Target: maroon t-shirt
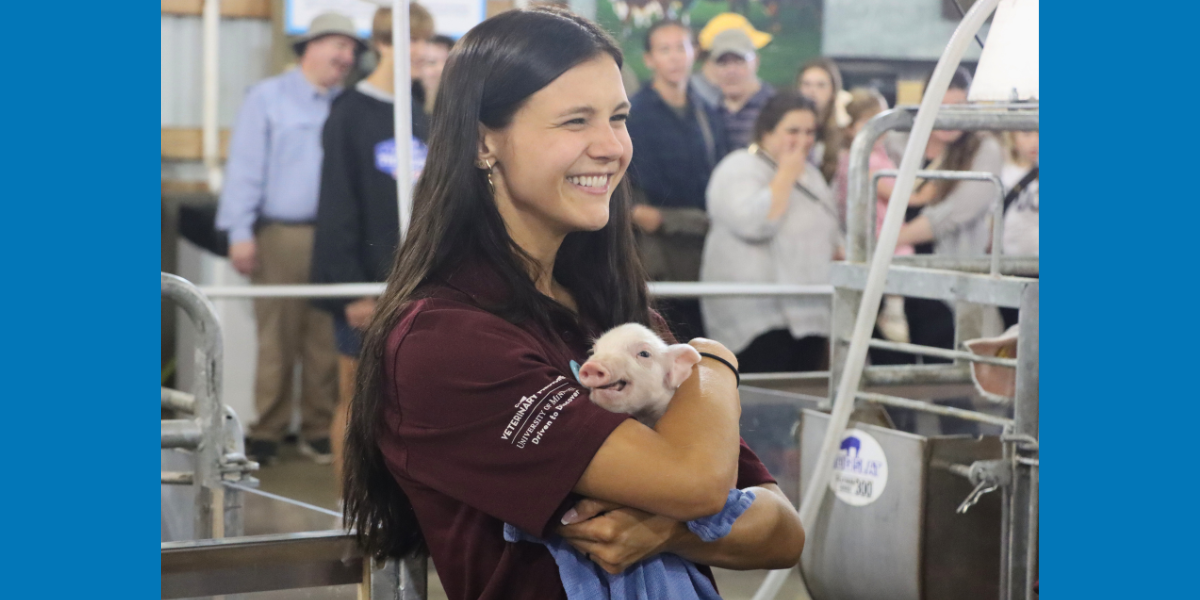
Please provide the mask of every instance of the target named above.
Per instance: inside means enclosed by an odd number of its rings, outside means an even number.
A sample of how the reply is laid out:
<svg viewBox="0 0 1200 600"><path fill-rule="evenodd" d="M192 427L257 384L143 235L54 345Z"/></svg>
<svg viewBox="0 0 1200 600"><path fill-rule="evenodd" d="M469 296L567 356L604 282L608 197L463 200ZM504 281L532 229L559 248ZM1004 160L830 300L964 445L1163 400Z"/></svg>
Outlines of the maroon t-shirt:
<svg viewBox="0 0 1200 600"><path fill-rule="evenodd" d="M501 533L505 521L542 538L552 533L562 514L580 498L571 491L605 439L628 415L611 413L595 405L571 374L570 360L585 362L590 342L599 332L589 331L571 319L560 319L553 335L538 333L541 328L516 326L482 309L502 298L505 289L496 274L480 264L467 264L406 309L388 340L385 367L385 432L379 442L389 468L410 499L446 593L451 600L566 599L556 563L542 544L505 542ZM738 488L775 482L743 440L739 462Z"/></svg>

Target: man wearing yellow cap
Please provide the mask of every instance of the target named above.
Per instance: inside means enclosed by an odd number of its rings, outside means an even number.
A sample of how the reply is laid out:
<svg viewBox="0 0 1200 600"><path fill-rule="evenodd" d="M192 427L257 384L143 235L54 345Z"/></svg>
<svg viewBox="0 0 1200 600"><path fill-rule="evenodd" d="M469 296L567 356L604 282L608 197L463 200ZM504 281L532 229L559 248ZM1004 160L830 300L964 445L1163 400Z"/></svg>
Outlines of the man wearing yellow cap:
<svg viewBox="0 0 1200 600"><path fill-rule="evenodd" d="M757 78L758 60L757 51L772 41L772 35L758 30L741 14L726 12L713 17L700 32L697 40L704 55L701 71L693 75L690 82L696 95L719 111L729 134L730 148L734 149L749 146L753 125L762 107L774 93L774 88Z"/></svg>
<svg viewBox="0 0 1200 600"><path fill-rule="evenodd" d="M744 148L752 141L754 124L765 103L775 94L774 88L757 77L757 71L759 64L756 44L750 34L743 28L735 27L720 32L713 36L708 60L715 63L716 82L720 88L722 96L721 101L717 108L724 122L732 148ZM762 34L769 39L769 34Z"/></svg>
<svg viewBox="0 0 1200 600"><path fill-rule="evenodd" d="M691 77L690 85L696 95L715 109L721 103L722 93L717 81L719 77L717 65L714 60L710 60L713 40L717 34L729 29L740 29L748 34L756 49L761 49L773 39L771 34L759 31L742 15L737 13L728 12L717 15L709 21L696 37L700 52L698 58L702 69Z"/></svg>

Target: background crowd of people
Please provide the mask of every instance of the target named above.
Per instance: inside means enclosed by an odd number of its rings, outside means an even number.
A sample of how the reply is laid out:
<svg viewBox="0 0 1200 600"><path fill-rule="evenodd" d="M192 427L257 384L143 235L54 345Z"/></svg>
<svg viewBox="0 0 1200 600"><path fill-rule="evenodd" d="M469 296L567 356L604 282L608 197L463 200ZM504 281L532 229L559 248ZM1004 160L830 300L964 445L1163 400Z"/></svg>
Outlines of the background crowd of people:
<svg viewBox="0 0 1200 600"><path fill-rule="evenodd" d="M638 250L649 277L661 281L828 284L832 263L844 257L849 146L866 122L888 108L884 95L871 88L844 89L838 66L826 57L798 63L790 90L773 86L758 77L759 54L773 39L736 12L713 17L700 32L670 18L656 21L645 34L643 61L652 78L628 91L631 107L626 126L635 149L629 173L636 203L632 211ZM370 41L360 40L348 18L332 13L320 16L296 46L297 68L252 87L235 126L216 226L229 233L232 265L258 284L384 282L399 239L393 106L397 92L408 87L412 105L414 175L422 170L441 75L455 40L437 34L431 14L414 2L410 12L411 83L395 82L390 9L377 11ZM256 397L260 419L250 433L249 453L269 461L285 431L294 364L303 363L304 448L321 461L337 457L364 327L375 309L375 298L356 299L256 299L259 344ZM1006 188L1003 240L991 240L990 217L997 191L988 182L917 179L896 253L979 257L995 246L1007 254L1038 254L1038 132L999 136L984 132L934 131L922 161L925 169L984 171L1000 176ZM827 369L831 308L827 297L660 300L659 308L679 339L710 336L737 354L742 372L809 371ZM940 301L886 297L876 336L950 349L954 343L952 308ZM891 133L877 141L870 156L870 172L897 167L905 136ZM972 75L960 68L942 102L965 103ZM377 65L369 75L346 88L358 55L374 51ZM878 229L894 184L883 178L875 192ZM912 358L875 352L873 362L892 363Z"/></svg>

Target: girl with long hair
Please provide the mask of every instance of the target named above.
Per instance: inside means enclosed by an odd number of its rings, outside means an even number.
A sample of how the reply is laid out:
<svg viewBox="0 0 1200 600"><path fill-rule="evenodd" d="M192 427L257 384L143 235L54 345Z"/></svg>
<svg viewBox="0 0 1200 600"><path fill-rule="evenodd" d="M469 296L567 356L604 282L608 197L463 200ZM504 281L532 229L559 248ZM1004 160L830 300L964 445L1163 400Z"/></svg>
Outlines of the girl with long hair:
<svg viewBox="0 0 1200 600"><path fill-rule="evenodd" d="M986 253L990 237L990 210L998 195L995 185L985 181L918 180L910 199L906 220L899 233L898 246L913 245L916 254L933 254L951 256L982 256ZM985 132L934 130L930 136L923 159L923 168L929 170L982 171L1000 175L1003 163L1002 147L993 135ZM955 321L952 307L944 301L918 298L905 298L904 305L911 343L952 350L955 346ZM970 73L960 67L954 74L942 104L965 104L971 81ZM957 431L948 428L964 426L958 421L944 416L941 420L945 433L974 433L978 431L974 424L966 424L967 430ZM944 359L921 357L924 363L950 362ZM969 401L963 399L960 407L970 407ZM876 362L898 362L890 359ZM872 354L874 361L880 355Z"/></svg>
<svg viewBox="0 0 1200 600"><path fill-rule="evenodd" d="M843 93L843 86L841 74L836 64L830 59L821 57L811 60L803 64L797 73L796 82L797 91L814 102L817 108L818 130L811 157L827 183L833 181L837 171L839 154L843 147L843 135L842 128L838 121L837 103L839 94Z"/></svg>
<svg viewBox="0 0 1200 600"><path fill-rule="evenodd" d="M427 547L450 599L566 598L565 588L549 551L540 544L504 542L504 522L537 537L560 536L602 568L615 573L645 557L668 551L698 564L746 569L794 567L803 544L803 532L794 510L760 462L739 439L735 356L715 341L696 339L691 344L709 355L694 370L654 429L594 405L572 374L570 362L584 362L592 337L618 324L636 321L665 333L662 320L649 310L645 278L634 251L625 172L633 152L624 123L629 105L621 80L622 54L615 42L594 23L560 9L509 10L483 22L460 40L449 57L434 110L428 160L414 194L412 223L365 336L346 440L343 493L345 519L367 552L376 557L401 556ZM762 490L725 539L703 544L682 522L719 512L732 486Z"/></svg>
<svg viewBox="0 0 1200 600"><path fill-rule="evenodd" d="M990 237L989 212L997 192L992 183L978 181L918 180L909 203L907 221L900 232L898 245L916 245L916 253L961 256L985 255ZM993 135L985 132L934 130L930 136L923 159L923 169L958 171L984 171L1000 175L1003 164L1003 152L1000 144ZM971 81L970 74L960 67L953 76L942 104L965 104Z"/></svg>

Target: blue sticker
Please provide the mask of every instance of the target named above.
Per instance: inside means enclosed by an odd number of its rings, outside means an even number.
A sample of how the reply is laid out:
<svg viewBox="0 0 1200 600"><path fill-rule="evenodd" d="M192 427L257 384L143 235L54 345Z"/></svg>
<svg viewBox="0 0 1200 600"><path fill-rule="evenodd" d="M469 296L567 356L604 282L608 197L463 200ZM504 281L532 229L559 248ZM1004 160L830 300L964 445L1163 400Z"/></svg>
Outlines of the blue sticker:
<svg viewBox="0 0 1200 600"><path fill-rule="evenodd" d="M375 165L377 169L395 178L397 162L395 148L395 139L391 138L375 145Z"/></svg>
<svg viewBox="0 0 1200 600"><path fill-rule="evenodd" d="M396 154L395 139L391 138L375 145L375 165L378 170L389 175L395 179L398 160ZM412 151L411 155L412 161L413 183L418 179L424 167L428 152L427 147L419 140L414 137L412 141Z"/></svg>

